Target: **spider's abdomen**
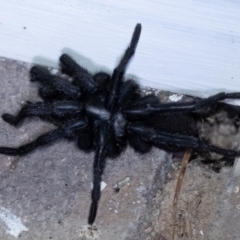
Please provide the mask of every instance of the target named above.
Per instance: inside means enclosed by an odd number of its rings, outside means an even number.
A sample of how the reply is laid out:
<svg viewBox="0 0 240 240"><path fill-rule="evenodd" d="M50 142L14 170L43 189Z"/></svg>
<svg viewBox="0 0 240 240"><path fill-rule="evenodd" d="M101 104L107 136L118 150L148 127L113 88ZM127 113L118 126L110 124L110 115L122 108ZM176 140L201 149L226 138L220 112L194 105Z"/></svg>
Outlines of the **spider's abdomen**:
<svg viewBox="0 0 240 240"><path fill-rule="evenodd" d="M198 137L198 130L196 120L194 117L189 114L175 113L168 113L164 114L158 115L153 115L153 116L146 119L147 125L152 127L157 130L168 132L174 134L178 134L190 136Z"/></svg>

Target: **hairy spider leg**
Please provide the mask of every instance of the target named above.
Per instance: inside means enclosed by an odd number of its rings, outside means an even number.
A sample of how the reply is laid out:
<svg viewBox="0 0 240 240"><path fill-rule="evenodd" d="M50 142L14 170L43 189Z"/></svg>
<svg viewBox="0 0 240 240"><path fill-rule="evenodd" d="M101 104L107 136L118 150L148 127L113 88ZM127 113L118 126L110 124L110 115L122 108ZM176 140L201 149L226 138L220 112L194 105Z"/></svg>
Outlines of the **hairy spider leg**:
<svg viewBox="0 0 240 240"><path fill-rule="evenodd" d="M136 118L140 117L147 116L150 114L154 114L172 112L192 112L200 110L203 108L208 107L220 101L227 99L240 99L240 94L239 92L231 93L226 93L222 92L204 99L201 99L197 101L174 103L165 103L143 104L137 104L124 108L124 112L127 117Z"/></svg>
<svg viewBox="0 0 240 240"><path fill-rule="evenodd" d="M101 182L102 176L105 166L105 160L107 155L107 151L106 146L107 146L108 138L109 126L107 122L101 122L98 126L96 132L96 140L95 145L96 145L94 162L93 169L93 186L92 193L91 198L92 196L92 202L90 208L88 222L88 224L92 225L95 220L97 212L98 207L98 203L100 199L101 195Z"/></svg>
<svg viewBox="0 0 240 240"><path fill-rule="evenodd" d="M207 98L197 101L196 105L194 109L194 111L196 111L202 108L210 106L216 103L217 102L227 99L240 99L240 92L228 93L223 92L216 94Z"/></svg>
<svg viewBox="0 0 240 240"><path fill-rule="evenodd" d="M33 66L30 71L31 81L39 81L43 85L40 91L41 95L48 98L55 96L58 93L62 93L72 99L77 99L81 96L81 92L79 88L80 87L75 86L68 80L64 78L56 76L57 75L51 75L49 71L46 69L42 67L37 66Z"/></svg>
<svg viewBox="0 0 240 240"><path fill-rule="evenodd" d="M92 93L96 92L98 88L98 86L89 72L85 69L76 63L69 55L65 54L64 54L60 57L60 61L62 65L62 71L67 73L71 76L73 76L75 81L73 82L75 83L79 86L84 88L87 92Z"/></svg>
<svg viewBox="0 0 240 240"><path fill-rule="evenodd" d="M206 141L200 140L197 138L189 136L177 134L173 134L161 131L158 131L152 128L148 127L143 124L139 123L130 123L128 126L128 131L135 134L148 141L150 141L164 149L164 144L168 149L172 147L173 147L173 149L177 148L181 149L182 148L186 149L187 148L191 148L196 150L200 149L207 150L217 153L226 157L235 157L240 154L234 150L230 150L224 149L208 143Z"/></svg>
<svg viewBox="0 0 240 240"><path fill-rule="evenodd" d="M62 126L57 129L55 129L44 134L39 137L33 141L27 144L21 146L17 148L1 147L0 148L0 154L11 155L16 156L14 155L18 155L21 156L31 152L37 148L41 146L48 145L46 144L52 143L58 139L63 138L71 138L75 136L77 132L86 126L88 122L86 117L80 117L82 118L73 119L64 123Z"/></svg>
<svg viewBox="0 0 240 240"><path fill-rule="evenodd" d="M122 113L122 108L126 105L131 104L132 101L138 97L139 97L139 88L137 84L132 80L128 80L121 84L121 89L116 106L115 113L113 113L111 118L111 122L108 145L108 157L113 158L119 155L125 148L127 146L126 129L127 120L125 118Z"/></svg>
<svg viewBox="0 0 240 240"><path fill-rule="evenodd" d="M82 110L82 104L78 102L68 101L64 101L60 102L49 103L47 102L43 102L29 103L22 107L22 108L16 116L11 114L7 114L7 113L2 115L3 120L10 124L15 126L24 119L28 117L38 116L39 117L43 117L50 116L60 118L64 118L69 116L74 117L76 117Z"/></svg>
<svg viewBox="0 0 240 240"><path fill-rule="evenodd" d="M124 106L127 102L127 101L132 100L133 96L134 98L134 93L136 93L139 89L139 88L135 81L131 80L126 80L128 81L125 81L121 88L121 89L118 100L116 110L117 111Z"/></svg>
<svg viewBox="0 0 240 240"><path fill-rule="evenodd" d="M133 33L131 41L129 47L126 49L124 54L120 62L116 68L115 68L111 78L110 92L108 98L107 110L113 113L115 110L116 105L118 100L117 98L118 96L121 83L124 73L129 62L133 56L135 52L140 36L141 32L141 24L137 24Z"/></svg>

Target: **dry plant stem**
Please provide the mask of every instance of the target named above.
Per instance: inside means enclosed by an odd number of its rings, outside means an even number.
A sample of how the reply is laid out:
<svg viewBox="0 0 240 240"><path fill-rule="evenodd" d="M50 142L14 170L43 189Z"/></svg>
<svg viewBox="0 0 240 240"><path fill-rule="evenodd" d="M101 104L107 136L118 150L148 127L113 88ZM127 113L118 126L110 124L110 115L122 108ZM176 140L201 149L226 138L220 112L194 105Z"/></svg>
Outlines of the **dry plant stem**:
<svg viewBox="0 0 240 240"><path fill-rule="evenodd" d="M187 166L188 163L191 155L192 150L191 149L187 149L189 150L186 150L185 154L184 154L182 162L181 167L179 174L175 191L173 202L172 219L172 235L171 239L174 240L175 230L175 222L177 209L177 205L180 192L184 176Z"/></svg>

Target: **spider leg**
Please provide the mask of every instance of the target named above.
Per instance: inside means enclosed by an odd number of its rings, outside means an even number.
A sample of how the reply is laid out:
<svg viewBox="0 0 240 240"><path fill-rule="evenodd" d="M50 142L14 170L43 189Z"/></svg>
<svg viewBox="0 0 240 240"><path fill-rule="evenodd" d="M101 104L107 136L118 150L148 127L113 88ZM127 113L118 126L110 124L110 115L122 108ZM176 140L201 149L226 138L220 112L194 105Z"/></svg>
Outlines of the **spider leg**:
<svg viewBox="0 0 240 240"><path fill-rule="evenodd" d="M52 97L53 95L57 95L57 93L62 93L69 97L73 99L78 99L81 95L81 93L79 87L73 85L71 82L64 78L53 75L52 76L48 70L38 66L33 66L30 71L31 81L38 81L42 83L45 87L42 87L40 91L41 95L47 95L44 97ZM46 89L50 88L49 89L49 90Z"/></svg>
<svg viewBox="0 0 240 240"><path fill-rule="evenodd" d="M47 101L52 102L58 99L62 99L63 98L63 94L60 92L55 90L54 87L50 86L52 85L50 84L45 83L45 84L39 87L38 94L44 101Z"/></svg>
<svg viewBox="0 0 240 240"><path fill-rule="evenodd" d="M152 144L150 142L146 141L140 137L139 137L135 134L127 133L127 137L128 139L129 145L133 148L138 152L142 153L146 153L150 151L152 147Z"/></svg>
<svg viewBox="0 0 240 240"><path fill-rule="evenodd" d="M41 146L47 145L55 141L60 138L71 138L75 136L77 131L81 130L81 129L87 125L87 119L84 117L81 118L73 119L64 123L60 128L50 131L42 135L35 140L27 144L21 146L17 148L1 147L0 148L0 154L11 155L16 156L14 155L18 155L21 156L31 152L37 148Z"/></svg>
<svg viewBox="0 0 240 240"><path fill-rule="evenodd" d="M152 142L157 146L164 149L164 148L171 149L183 149L190 148L198 150L198 149L202 149L211 151L222 155L228 157L234 157L240 154L234 150L230 150L224 149L208 143L207 142L194 137L184 135L167 133L168 132L159 131L155 130L140 123L130 123L128 126L128 131L133 134L136 134L145 140Z"/></svg>
<svg viewBox="0 0 240 240"><path fill-rule="evenodd" d="M202 108L210 106L214 104L219 101L221 101L227 99L240 99L240 92L228 93L222 92L217 94L204 99L202 99L198 101L197 102L194 110L196 111Z"/></svg>
<svg viewBox="0 0 240 240"><path fill-rule="evenodd" d="M178 103L156 103L150 104L143 102L143 104L138 104L136 101L136 104L124 108L124 114L125 114L127 118L136 118L149 116L151 114L167 113L176 112L188 112L193 111L196 105L196 102Z"/></svg>
<svg viewBox="0 0 240 240"><path fill-rule="evenodd" d="M122 151L123 151L127 144L125 137L116 136L116 132L113 127L110 127L109 130L109 137L108 141L107 156L110 158L115 158L120 155Z"/></svg>
<svg viewBox="0 0 240 240"><path fill-rule="evenodd" d="M239 156L239 152L232 150L224 149L216 146L212 144L210 144L206 141L200 140L199 143L199 148L205 150L206 150L217 153L224 156L225 157L233 158L237 156Z"/></svg>
<svg viewBox="0 0 240 240"><path fill-rule="evenodd" d="M212 105L216 103L217 102L227 99L240 99L240 94L239 92L233 93L226 93L222 92L204 99L201 99L197 101L194 101L182 103L165 103L143 104L137 104L127 107L124 109L124 113L127 117L131 117L134 118L148 116L149 114L153 114L175 112L191 112L201 110L201 109Z"/></svg>
<svg viewBox="0 0 240 240"><path fill-rule="evenodd" d="M140 37L141 31L141 24L138 23L135 27L130 44L128 48L126 49L124 54L119 64L114 70L114 72L116 72L120 73L124 72L130 60L134 54Z"/></svg>
<svg viewBox="0 0 240 240"><path fill-rule="evenodd" d="M89 214L88 223L88 224L92 225L95 220L97 212L98 207L98 203L100 199L101 195L101 180L102 176L105 166L105 161L107 152L106 145L107 147L108 137L109 125L105 122L101 122L97 128L96 133L96 146L94 162L93 171L93 183L92 196L92 201Z"/></svg>
<svg viewBox="0 0 240 240"><path fill-rule="evenodd" d="M93 127L91 121L89 121L87 125L80 130L78 134L77 144L80 149L86 152L91 152L89 151L93 150Z"/></svg>
<svg viewBox="0 0 240 240"><path fill-rule="evenodd" d="M114 70L111 80L110 93L108 99L107 109L111 112L113 112L114 111L118 100L118 96L120 87L122 81L123 75L129 62L133 56L135 52L140 36L141 30L141 24L137 24L133 33L131 41L129 47L126 49L124 54L120 62L116 68Z"/></svg>
<svg viewBox="0 0 240 240"><path fill-rule="evenodd" d="M45 102L29 103L22 107L20 111L16 116L9 114L6 113L2 115L3 120L9 123L10 124L15 126L26 117L30 117L34 116L43 117L43 118L47 116L62 118L68 116L75 116L81 112L82 110L82 104L78 102L64 101L66 102L57 102L51 103Z"/></svg>
<svg viewBox="0 0 240 240"><path fill-rule="evenodd" d="M98 86L96 82L93 79L90 73L75 62L71 57L66 54L64 54L60 57L60 61L62 64L62 71L68 73L68 74L73 76L75 80L75 83L81 87L82 87L87 90L87 92L93 93L97 91Z"/></svg>
<svg viewBox="0 0 240 240"><path fill-rule="evenodd" d="M1 147L0 148L0 153L2 154L15 156L17 155L21 156L26 154L32 151L38 147L41 146L46 145L51 143L62 136L62 131L58 129L55 130L53 130L39 137L35 140L30 143L23 145L17 148Z"/></svg>
<svg viewBox="0 0 240 240"><path fill-rule="evenodd" d="M137 92L139 88L137 84L132 80L129 80L125 81L121 88L121 91L120 91L118 100L116 110L118 110L124 106L128 101L131 101L134 96Z"/></svg>

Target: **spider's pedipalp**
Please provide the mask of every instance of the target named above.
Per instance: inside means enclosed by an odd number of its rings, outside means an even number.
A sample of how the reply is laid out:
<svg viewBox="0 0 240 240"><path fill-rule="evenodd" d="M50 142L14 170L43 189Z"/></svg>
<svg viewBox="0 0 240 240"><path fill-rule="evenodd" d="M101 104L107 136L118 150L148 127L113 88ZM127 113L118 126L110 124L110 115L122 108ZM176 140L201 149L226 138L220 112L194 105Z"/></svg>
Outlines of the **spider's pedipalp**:
<svg viewBox="0 0 240 240"><path fill-rule="evenodd" d="M37 66L33 66L30 71L31 81L38 81L42 83L42 84L47 87L42 87L42 95L48 95L45 97L52 97L52 95L55 95L61 93L73 99L78 99L81 95L80 89L76 86L72 85L71 82L64 78L53 75L51 75L49 71L46 69L42 67ZM48 89L49 91L46 90Z"/></svg>
<svg viewBox="0 0 240 240"><path fill-rule="evenodd" d="M63 54L60 58L60 60L62 64L62 71L67 73L74 78L74 83L79 86L84 88L87 92L92 93L96 92L98 87L98 86L94 80L93 79L91 75L87 70L83 68L74 61L71 57L66 54Z"/></svg>

